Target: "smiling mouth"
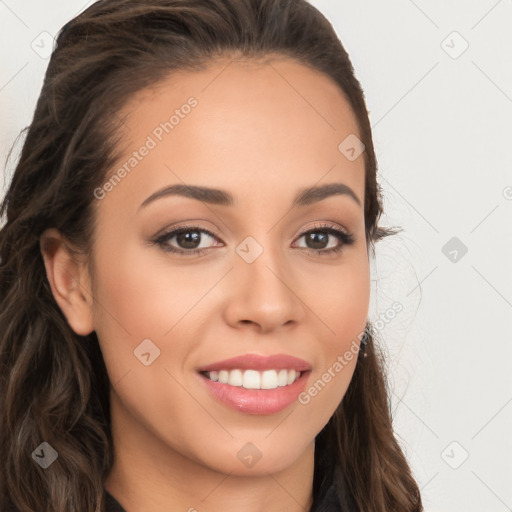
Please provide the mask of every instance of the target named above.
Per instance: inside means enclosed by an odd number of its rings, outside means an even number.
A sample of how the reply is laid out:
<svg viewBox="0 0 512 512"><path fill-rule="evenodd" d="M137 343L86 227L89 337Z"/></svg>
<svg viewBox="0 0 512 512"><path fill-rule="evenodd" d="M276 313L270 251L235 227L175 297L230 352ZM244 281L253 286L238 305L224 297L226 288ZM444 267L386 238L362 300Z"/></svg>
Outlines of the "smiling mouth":
<svg viewBox="0 0 512 512"><path fill-rule="evenodd" d="M294 383L305 372L301 372L294 369L273 369L262 371L248 369L244 370L238 369L224 370L216 371L202 372L200 373L213 382L218 382L222 384L227 384L234 387L241 387L247 389L253 389L269 390L288 386Z"/></svg>

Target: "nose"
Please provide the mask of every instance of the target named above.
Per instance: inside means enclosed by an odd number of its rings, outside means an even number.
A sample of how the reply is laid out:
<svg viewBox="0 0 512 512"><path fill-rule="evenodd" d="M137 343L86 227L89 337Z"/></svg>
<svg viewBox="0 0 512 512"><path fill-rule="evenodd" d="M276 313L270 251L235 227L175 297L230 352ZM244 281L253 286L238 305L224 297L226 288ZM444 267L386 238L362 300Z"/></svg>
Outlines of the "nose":
<svg viewBox="0 0 512 512"><path fill-rule="evenodd" d="M291 327L300 323L304 319L305 311L304 299L300 297L301 291L292 270L285 260L285 255L280 255L266 247L261 255L250 263L235 253L235 261L231 276L229 298L224 311L225 321L231 326L237 328L249 326L260 333L267 333L285 326Z"/></svg>

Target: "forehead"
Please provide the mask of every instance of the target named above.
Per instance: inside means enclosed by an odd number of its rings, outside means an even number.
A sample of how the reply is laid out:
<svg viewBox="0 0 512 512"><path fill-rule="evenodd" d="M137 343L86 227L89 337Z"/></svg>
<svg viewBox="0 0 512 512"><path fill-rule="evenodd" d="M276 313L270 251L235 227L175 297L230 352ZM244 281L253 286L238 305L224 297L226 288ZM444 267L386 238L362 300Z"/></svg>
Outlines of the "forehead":
<svg viewBox="0 0 512 512"><path fill-rule="evenodd" d="M173 73L157 84L134 95L124 107L119 117L123 118L120 158L112 172L132 159L122 183L111 196L120 195L119 189L137 200L144 194L148 195L157 187L180 182L215 187L234 188L246 196L264 190L268 193L292 186L293 190L315 184L323 179L327 182L341 181L351 187L362 200L364 196L364 157L350 160L339 150L340 143L349 137L359 136L357 121L342 91L328 76L287 58L263 61L226 59L213 62L201 71L181 71ZM142 157L138 154L144 146L148 148Z"/></svg>

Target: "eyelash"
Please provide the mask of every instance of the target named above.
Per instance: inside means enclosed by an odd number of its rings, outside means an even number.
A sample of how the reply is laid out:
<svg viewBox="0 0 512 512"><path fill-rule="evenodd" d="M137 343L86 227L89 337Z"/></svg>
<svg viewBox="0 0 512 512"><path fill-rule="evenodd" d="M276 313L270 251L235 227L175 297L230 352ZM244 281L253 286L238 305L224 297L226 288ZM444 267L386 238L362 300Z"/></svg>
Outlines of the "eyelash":
<svg viewBox="0 0 512 512"><path fill-rule="evenodd" d="M161 235L151 241L152 243L157 245L165 252L182 255L187 257L200 254L213 248L213 247L198 249L184 250L173 247L168 244L169 240L180 234L194 231L207 234L213 238L220 238L216 234L208 230L195 225L186 225L175 229ZM317 255L322 255L338 253L347 245L352 245L355 241L354 237L349 233L341 230L330 224L319 224L300 234L298 239L308 234L320 232L335 236L340 242L339 246L328 249L305 249L308 254L313 253Z"/></svg>

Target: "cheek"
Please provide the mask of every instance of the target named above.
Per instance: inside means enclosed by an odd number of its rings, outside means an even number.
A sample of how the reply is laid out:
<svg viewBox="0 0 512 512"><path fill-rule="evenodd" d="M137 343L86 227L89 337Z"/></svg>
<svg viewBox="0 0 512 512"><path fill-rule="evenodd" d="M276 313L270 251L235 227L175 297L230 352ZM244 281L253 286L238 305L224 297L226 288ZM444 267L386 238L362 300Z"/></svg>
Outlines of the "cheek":
<svg viewBox="0 0 512 512"><path fill-rule="evenodd" d="M304 285L304 293L310 297L310 303L315 309L314 313L324 322L325 326L323 339L325 352L332 357L333 352L344 351L353 339L364 330L366 324L369 306L370 294L370 275L368 259L365 252L358 250L350 254L337 269L323 268L316 274L317 292L313 290L309 279Z"/></svg>
<svg viewBox="0 0 512 512"><path fill-rule="evenodd" d="M172 298L180 288L175 285L171 287L162 286L163 275L142 257L141 251L132 250L111 239L112 243L104 242L99 248L95 257L95 306L94 312L95 329L101 344L104 357L111 381L115 383L127 372L143 366L133 352L146 339L154 340L155 346L159 349L161 335L172 327L175 315L173 310L180 301ZM159 352L153 348L153 357Z"/></svg>
<svg viewBox="0 0 512 512"><path fill-rule="evenodd" d="M325 326L318 351L320 355L317 366L299 403L306 406L313 405L319 415L327 422L347 390L357 363L360 341L366 326L370 295L370 283L369 266L366 255L359 254L351 263L339 268L338 279L324 279L322 286L322 300L317 302L319 315Z"/></svg>
<svg viewBox="0 0 512 512"><path fill-rule="evenodd" d="M99 264L97 272L98 278L95 293L102 305L98 309L100 325L111 325L114 330L130 333L131 338L134 342L140 337L162 337L180 319L197 299L199 292L207 289L207 281L205 276L191 279L190 273L184 268L171 268L164 258L148 258L148 249L142 250L127 250L117 258L113 257Z"/></svg>

